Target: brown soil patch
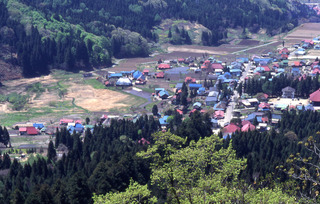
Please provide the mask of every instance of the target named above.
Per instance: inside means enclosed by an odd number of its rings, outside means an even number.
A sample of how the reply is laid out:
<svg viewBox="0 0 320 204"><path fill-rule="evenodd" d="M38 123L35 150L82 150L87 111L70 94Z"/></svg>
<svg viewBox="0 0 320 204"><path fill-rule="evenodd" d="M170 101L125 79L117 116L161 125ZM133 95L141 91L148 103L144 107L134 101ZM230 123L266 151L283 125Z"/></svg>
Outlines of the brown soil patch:
<svg viewBox="0 0 320 204"><path fill-rule="evenodd" d="M113 108L118 108L130 106L128 104L124 104L123 101L127 101L128 95L117 92L105 89L95 89L88 85L81 85L79 88L79 84L74 84L69 88L68 89L67 98L75 98L75 104L84 108L90 111L108 111Z"/></svg>
<svg viewBox="0 0 320 204"><path fill-rule="evenodd" d="M300 26L294 31L285 37L285 39L311 39L319 35L320 33L320 23L305 23Z"/></svg>

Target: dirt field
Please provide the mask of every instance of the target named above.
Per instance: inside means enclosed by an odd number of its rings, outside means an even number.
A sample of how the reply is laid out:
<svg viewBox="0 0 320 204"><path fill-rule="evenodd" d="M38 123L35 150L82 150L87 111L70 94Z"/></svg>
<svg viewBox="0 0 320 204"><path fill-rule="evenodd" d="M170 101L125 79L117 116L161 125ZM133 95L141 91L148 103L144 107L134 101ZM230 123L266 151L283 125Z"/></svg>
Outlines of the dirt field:
<svg viewBox="0 0 320 204"><path fill-rule="evenodd" d="M88 85L83 85L79 86L78 84L72 84L68 90L68 93L66 97L67 98L72 99L70 98L75 98L75 104L81 107L90 111L108 111L113 108L119 108L128 106L128 105L121 102L121 101L125 101L131 98L127 95L118 92L105 89L95 89Z"/></svg>
<svg viewBox="0 0 320 204"><path fill-rule="evenodd" d="M312 39L317 36L320 35L320 23L306 23L304 24L303 24L297 28L291 33L285 37L286 40L295 39L299 40L308 39Z"/></svg>

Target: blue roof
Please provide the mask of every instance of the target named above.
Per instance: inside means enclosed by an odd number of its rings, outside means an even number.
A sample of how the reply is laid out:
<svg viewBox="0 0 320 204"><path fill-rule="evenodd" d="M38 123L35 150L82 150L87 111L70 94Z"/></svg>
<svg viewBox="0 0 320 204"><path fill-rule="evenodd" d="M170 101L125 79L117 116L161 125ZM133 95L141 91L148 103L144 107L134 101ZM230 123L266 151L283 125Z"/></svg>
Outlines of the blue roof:
<svg viewBox="0 0 320 204"><path fill-rule="evenodd" d="M201 87L200 86L199 91L205 91L205 87Z"/></svg>
<svg viewBox="0 0 320 204"><path fill-rule="evenodd" d="M300 69L297 67L293 67L292 70L292 72L299 72L300 74Z"/></svg>
<svg viewBox="0 0 320 204"><path fill-rule="evenodd" d="M285 69L281 68L277 69L278 72L285 72Z"/></svg>
<svg viewBox="0 0 320 204"><path fill-rule="evenodd" d="M155 91L164 91L166 89L164 88L155 88Z"/></svg>
<svg viewBox="0 0 320 204"><path fill-rule="evenodd" d="M35 123L34 122L33 127L38 128L40 129L44 127L45 126L41 123Z"/></svg>
<svg viewBox="0 0 320 204"><path fill-rule="evenodd" d="M110 74L108 78L118 78L119 76L119 78L123 76L121 73L113 73L115 74Z"/></svg>
<svg viewBox="0 0 320 204"><path fill-rule="evenodd" d="M169 96L169 93L165 90L163 90L159 92L159 96L161 97L165 95Z"/></svg>
<svg viewBox="0 0 320 204"><path fill-rule="evenodd" d="M83 128L85 127L81 124L77 123L75 124L75 128Z"/></svg>
<svg viewBox="0 0 320 204"><path fill-rule="evenodd" d="M181 89L183 85L183 83L177 83L175 87L178 89Z"/></svg>
<svg viewBox="0 0 320 204"><path fill-rule="evenodd" d="M140 71L138 71L138 70L133 73L133 78L136 79L137 79L143 75Z"/></svg>
<svg viewBox="0 0 320 204"><path fill-rule="evenodd" d="M239 72L243 72L239 69L231 69L230 72L232 73Z"/></svg>
<svg viewBox="0 0 320 204"><path fill-rule="evenodd" d="M163 116L163 117L159 119L159 123L162 125L168 125L169 123L168 124L167 120L169 116L165 115L167 116Z"/></svg>
<svg viewBox="0 0 320 204"><path fill-rule="evenodd" d="M198 88L202 87L202 84L198 84L190 83L189 86L189 88Z"/></svg>

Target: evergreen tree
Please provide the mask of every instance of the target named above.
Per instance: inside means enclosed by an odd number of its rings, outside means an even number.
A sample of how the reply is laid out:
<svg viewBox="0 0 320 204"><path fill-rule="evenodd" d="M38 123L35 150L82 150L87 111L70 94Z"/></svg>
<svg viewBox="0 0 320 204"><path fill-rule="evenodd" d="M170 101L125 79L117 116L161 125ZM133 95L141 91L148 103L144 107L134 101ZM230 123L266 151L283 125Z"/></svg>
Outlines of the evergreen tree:
<svg viewBox="0 0 320 204"><path fill-rule="evenodd" d="M153 105L152 110L153 115L156 116L158 115L158 107L155 103L155 105Z"/></svg>
<svg viewBox="0 0 320 204"><path fill-rule="evenodd" d="M56 157L56 151L54 147L53 142L50 140L48 147L47 158L48 156L48 162L51 162L52 160L54 161Z"/></svg>

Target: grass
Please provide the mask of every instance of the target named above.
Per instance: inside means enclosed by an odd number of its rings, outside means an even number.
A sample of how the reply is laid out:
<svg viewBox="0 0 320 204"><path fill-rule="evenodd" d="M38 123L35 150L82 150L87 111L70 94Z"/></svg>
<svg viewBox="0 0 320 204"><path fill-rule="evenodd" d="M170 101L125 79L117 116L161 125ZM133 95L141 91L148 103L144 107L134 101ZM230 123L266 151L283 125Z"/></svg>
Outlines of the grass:
<svg viewBox="0 0 320 204"><path fill-rule="evenodd" d="M46 106L39 108L32 108L28 110L25 112L17 112L0 114L0 121L2 121L0 125L5 126L11 126L18 122L26 121L30 121L31 119L38 118L43 118L44 116L47 118L58 118L63 116L71 110L73 111L71 112L79 112L83 113L84 110L72 104L71 101L52 101L48 104L51 106L45 107Z"/></svg>
<svg viewBox="0 0 320 204"><path fill-rule="evenodd" d="M105 89L105 85L102 84L102 83L95 79L86 79L88 80L84 80L84 83L91 86L95 89Z"/></svg>

